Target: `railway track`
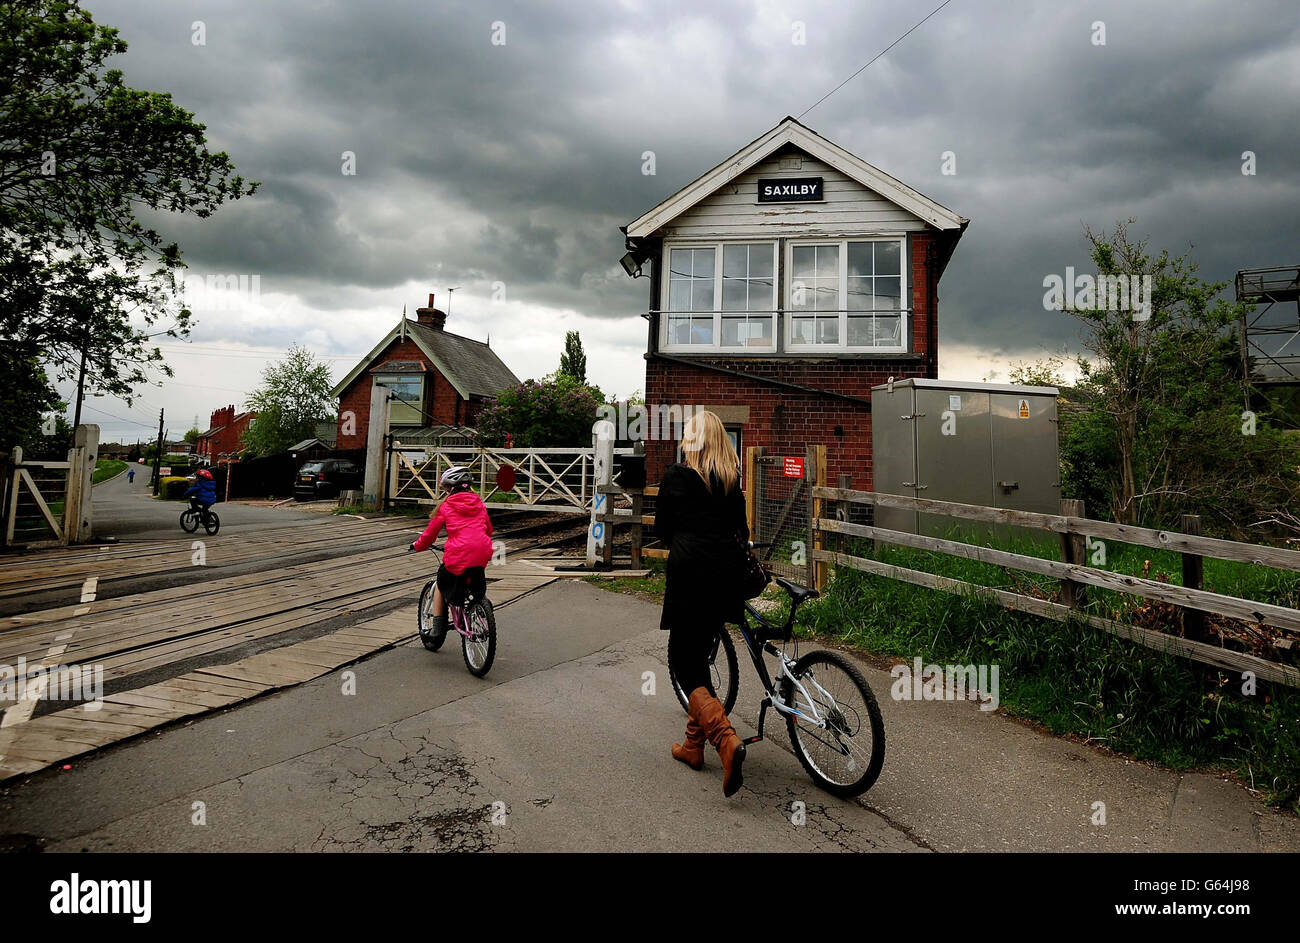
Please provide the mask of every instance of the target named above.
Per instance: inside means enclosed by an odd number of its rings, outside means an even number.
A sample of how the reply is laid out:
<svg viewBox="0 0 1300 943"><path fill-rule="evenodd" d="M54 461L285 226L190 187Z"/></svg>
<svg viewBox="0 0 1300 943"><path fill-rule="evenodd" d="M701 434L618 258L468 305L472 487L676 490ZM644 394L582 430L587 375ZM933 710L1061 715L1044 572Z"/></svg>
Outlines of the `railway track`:
<svg viewBox="0 0 1300 943"><path fill-rule="evenodd" d="M209 554L221 561L217 566L192 566L191 539L50 554L48 561L25 558L0 562L0 601L17 601L25 583L67 597L60 605L12 609L0 621L0 664L15 665L25 659L32 673L57 650L57 664L101 666L107 684L145 675L154 678L227 656L231 650L263 650L367 618L414 600L431 574L431 558L404 553L415 529L410 521L387 518L368 521L345 519L314 524L309 535L300 527L254 533L240 539L211 538ZM541 521L519 514L495 522L496 538L505 544L506 564L488 567L489 593L499 606L557 577L528 557L546 557L558 547L585 538L585 523L569 515ZM135 592L133 586L177 570L183 575L175 585ZM116 590L88 601L78 594L91 578Z"/></svg>

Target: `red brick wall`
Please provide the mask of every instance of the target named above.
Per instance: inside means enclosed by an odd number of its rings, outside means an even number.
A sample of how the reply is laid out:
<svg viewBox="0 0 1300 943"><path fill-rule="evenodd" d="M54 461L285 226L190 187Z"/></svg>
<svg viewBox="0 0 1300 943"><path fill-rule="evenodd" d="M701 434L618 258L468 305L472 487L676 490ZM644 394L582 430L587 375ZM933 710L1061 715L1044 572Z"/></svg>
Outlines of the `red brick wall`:
<svg viewBox="0 0 1300 943"><path fill-rule="evenodd" d="M197 455L206 458L209 462L227 461L231 455L242 451L244 447L242 439L256 413L249 413L235 423L236 409L231 405L213 411L210 415L209 429L221 427L215 434L200 438L195 450Z"/></svg>
<svg viewBox="0 0 1300 943"><path fill-rule="evenodd" d="M466 424L466 403L447 379L441 375L415 343L410 339L394 341L374 362L375 366L390 360L418 361L427 365L425 401L428 408L432 394L430 422L451 425ZM368 368L339 396L338 449L365 449L368 433L372 377ZM345 414L350 411L355 414L355 427L352 434L344 434ZM458 421L457 410L458 402L460 406Z"/></svg>
<svg viewBox="0 0 1300 943"><path fill-rule="evenodd" d="M828 476L832 485L841 473L850 475L853 488L872 488L871 413L867 405L805 393L680 363L655 358L647 360L646 403L659 404L749 406L749 422L742 427L742 447L764 446L768 454L804 455L808 444L827 445ZM765 359L732 357L703 360L712 365L816 389L830 390L870 401L872 387L894 378L933 376L924 360L848 360L799 358ZM926 258L930 235L922 232L911 240L912 354L927 354L928 321L937 316L926 280ZM646 442L648 482L657 482L675 454L676 443L664 441ZM841 426L842 436L835 436L834 427Z"/></svg>

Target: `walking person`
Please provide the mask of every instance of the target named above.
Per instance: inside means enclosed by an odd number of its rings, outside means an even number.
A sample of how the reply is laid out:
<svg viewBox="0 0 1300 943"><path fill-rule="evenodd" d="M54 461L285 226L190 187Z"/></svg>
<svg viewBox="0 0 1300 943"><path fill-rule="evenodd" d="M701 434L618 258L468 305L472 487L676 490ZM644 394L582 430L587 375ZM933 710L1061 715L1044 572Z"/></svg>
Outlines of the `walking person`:
<svg viewBox="0 0 1300 943"><path fill-rule="evenodd" d="M127 474L128 484L132 484L134 479L135 473L134 468L129 468Z"/></svg>
<svg viewBox="0 0 1300 943"><path fill-rule="evenodd" d="M740 487L739 460L719 416L709 411L699 411L686 423L682 442L683 462L670 466L662 476L656 505L655 533L669 548L661 629L669 631L668 660L688 697L688 719L684 742L672 746L673 757L697 770L703 767L705 742L715 746L724 771L723 795L731 797L741 786L745 749L712 686L708 657L714 640L727 624L743 622L742 578L748 532L744 494Z"/></svg>

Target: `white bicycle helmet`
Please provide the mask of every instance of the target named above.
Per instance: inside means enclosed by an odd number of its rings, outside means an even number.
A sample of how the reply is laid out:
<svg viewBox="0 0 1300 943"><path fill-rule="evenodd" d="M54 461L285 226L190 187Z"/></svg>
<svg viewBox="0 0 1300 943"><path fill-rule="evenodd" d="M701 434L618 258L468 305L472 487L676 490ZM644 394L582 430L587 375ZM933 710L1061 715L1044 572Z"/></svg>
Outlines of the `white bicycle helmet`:
<svg viewBox="0 0 1300 943"><path fill-rule="evenodd" d="M462 466L453 466L443 473L440 479L440 485L445 491L452 492L471 489L473 485L473 475L469 468Z"/></svg>

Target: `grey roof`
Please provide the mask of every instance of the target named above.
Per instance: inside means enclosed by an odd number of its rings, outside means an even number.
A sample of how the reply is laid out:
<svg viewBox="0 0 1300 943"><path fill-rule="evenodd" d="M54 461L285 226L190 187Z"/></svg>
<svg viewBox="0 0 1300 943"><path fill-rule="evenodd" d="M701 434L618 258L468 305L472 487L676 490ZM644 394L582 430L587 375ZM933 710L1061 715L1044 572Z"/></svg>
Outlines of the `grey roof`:
<svg viewBox="0 0 1300 943"><path fill-rule="evenodd" d="M335 448L337 443L337 423L333 421L315 423L315 436L330 448Z"/></svg>
<svg viewBox="0 0 1300 943"><path fill-rule="evenodd" d="M518 386L521 382L487 344L414 322L407 322L406 329L431 353L436 364L452 383L466 394L492 397L507 389Z"/></svg>
<svg viewBox="0 0 1300 943"><path fill-rule="evenodd" d="M314 437L302 441L289 447L286 451L293 453L304 451L317 446L323 447L328 449L330 446L318 438Z"/></svg>

